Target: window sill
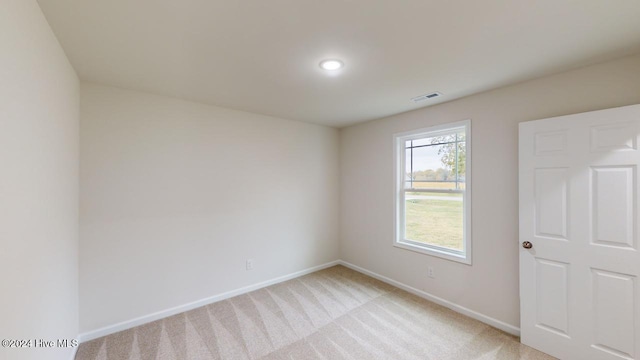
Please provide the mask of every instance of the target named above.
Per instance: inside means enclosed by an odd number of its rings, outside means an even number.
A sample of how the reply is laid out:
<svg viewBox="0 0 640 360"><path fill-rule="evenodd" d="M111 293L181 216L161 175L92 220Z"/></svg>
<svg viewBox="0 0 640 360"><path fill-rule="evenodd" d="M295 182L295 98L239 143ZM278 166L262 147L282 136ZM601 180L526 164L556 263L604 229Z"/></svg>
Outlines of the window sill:
<svg viewBox="0 0 640 360"><path fill-rule="evenodd" d="M467 265L471 265L471 260L468 251L466 255L453 251L448 251L445 249L441 249L433 247L414 245L413 243L397 241L393 243L395 247L416 252L456 262L462 263Z"/></svg>

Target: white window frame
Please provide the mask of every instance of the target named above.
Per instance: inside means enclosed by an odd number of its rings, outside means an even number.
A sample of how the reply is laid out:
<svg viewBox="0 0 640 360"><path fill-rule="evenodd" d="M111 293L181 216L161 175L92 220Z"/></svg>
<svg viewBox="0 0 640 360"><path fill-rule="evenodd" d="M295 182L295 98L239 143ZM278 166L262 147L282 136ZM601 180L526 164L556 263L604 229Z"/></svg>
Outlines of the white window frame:
<svg viewBox="0 0 640 360"><path fill-rule="evenodd" d="M394 151L394 182L395 186L394 195L395 210L394 239L393 246L470 265L472 261L471 223L472 153L471 119L457 122L445 124L399 133L393 135ZM461 192L463 196L463 250L460 251L409 240L405 238L405 194L408 190L404 188L405 176L405 141L446 134L456 129L465 129L466 162L465 167L465 190L429 189L411 189L410 192Z"/></svg>

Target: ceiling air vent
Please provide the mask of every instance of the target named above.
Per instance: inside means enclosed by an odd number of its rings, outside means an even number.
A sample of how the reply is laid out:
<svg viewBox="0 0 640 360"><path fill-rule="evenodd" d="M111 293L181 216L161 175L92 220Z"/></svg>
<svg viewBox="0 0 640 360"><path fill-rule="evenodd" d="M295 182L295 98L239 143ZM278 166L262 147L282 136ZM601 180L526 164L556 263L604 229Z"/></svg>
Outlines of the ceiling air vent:
<svg viewBox="0 0 640 360"><path fill-rule="evenodd" d="M442 96L442 94L438 92L434 92L434 93L427 94L415 97L411 99L412 101L416 103L419 102L426 100L433 99Z"/></svg>

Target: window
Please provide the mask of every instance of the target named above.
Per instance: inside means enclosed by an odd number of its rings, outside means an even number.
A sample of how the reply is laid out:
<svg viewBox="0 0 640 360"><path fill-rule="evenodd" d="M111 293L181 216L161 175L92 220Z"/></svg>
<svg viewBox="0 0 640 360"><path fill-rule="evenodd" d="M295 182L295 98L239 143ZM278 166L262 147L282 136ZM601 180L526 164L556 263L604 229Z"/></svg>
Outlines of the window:
<svg viewBox="0 0 640 360"><path fill-rule="evenodd" d="M471 157L470 120L424 129L394 135L396 167L396 225L395 246L469 264L471 263L470 209L471 189Z"/></svg>

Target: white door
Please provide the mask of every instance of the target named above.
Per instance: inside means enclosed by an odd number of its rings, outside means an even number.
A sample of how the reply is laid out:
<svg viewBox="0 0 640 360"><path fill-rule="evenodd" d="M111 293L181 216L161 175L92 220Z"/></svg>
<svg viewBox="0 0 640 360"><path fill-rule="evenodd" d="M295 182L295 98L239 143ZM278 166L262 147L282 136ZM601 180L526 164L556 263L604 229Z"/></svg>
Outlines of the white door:
<svg viewBox="0 0 640 360"><path fill-rule="evenodd" d="M582 360L640 359L640 294L639 290L640 260L638 239L639 197L638 167L640 163L638 147L640 124L640 105L624 107L528 122L520 124L519 145L519 172L521 339L523 343L561 359Z"/></svg>

